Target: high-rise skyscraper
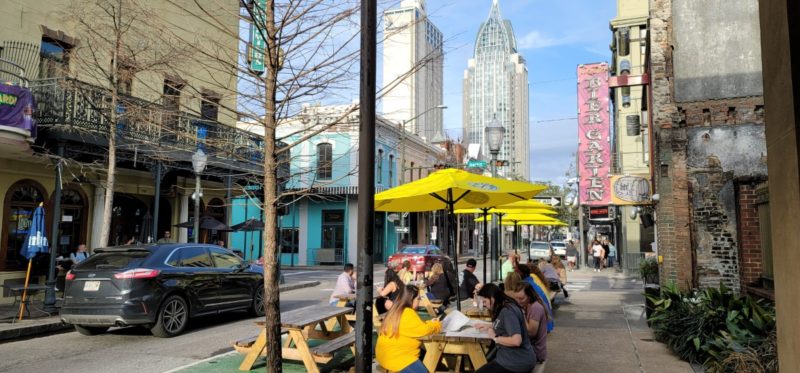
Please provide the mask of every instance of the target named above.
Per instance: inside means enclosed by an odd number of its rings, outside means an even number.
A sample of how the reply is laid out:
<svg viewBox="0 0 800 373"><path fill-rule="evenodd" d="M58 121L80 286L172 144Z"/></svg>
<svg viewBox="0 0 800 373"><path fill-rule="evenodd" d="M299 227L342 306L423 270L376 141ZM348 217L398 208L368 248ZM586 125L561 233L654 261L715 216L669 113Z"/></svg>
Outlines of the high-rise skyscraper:
<svg viewBox="0 0 800 373"><path fill-rule="evenodd" d="M383 89L391 89L383 98L383 112L385 118L401 123L408 121L404 128L411 133L419 135L429 142L437 135L443 134L443 110L432 110L443 103L443 41L442 32L427 18L424 0L403 0L398 8L385 11L384 16L383 71Z"/></svg>
<svg viewBox="0 0 800 373"><path fill-rule="evenodd" d="M463 90L463 125L467 142L481 144L481 153L488 157L490 152L485 140L484 129L495 117L506 130L505 137L499 155L499 159L508 160L510 166L499 169L500 176L518 176L528 180L530 176L529 143L528 74L525 60L517 51L515 36L510 22L502 18L497 0L494 0L487 19L481 25L475 42L474 57L468 61L468 66L464 73Z"/></svg>

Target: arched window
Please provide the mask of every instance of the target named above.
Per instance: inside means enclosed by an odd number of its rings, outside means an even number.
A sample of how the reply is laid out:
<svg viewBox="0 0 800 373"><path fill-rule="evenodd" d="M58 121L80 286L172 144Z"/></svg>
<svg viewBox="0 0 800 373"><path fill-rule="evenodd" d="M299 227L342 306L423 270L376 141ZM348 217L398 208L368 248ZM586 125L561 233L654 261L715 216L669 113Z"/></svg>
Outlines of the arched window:
<svg viewBox="0 0 800 373"><path fill-rule="evenodd" d="M394 157L393 155L389 155L389 167L388 186L391 188L393 186L394 168Z"/></svg>
<svg viewBox="0 0 800 373"><path fill-rule="evenodd" d="M4 225L2 241L2 250L0 250L0 268L7 270L24 269L25 260L20 252L32 220L33 212L36 206L47 199L45 189L40 184L32 180L21 180L10 187L5 195L3 221ZM46 210L46 214L51 213Z"/></svg>
<svg viewBox="0 0 800 373"><path fill-rule="evenodd" d="M329 143L321 143L317 145L317 179L322 180L330 180L332 177L332 145Z"/></svg>
<svg viewBox="0 0 800 373"><path fill-rule="evenodd" d="M378 184L382 184L383 159L383 153L384 153L382 149L379 149L378 152L377 168L376 183Z"/></svg>

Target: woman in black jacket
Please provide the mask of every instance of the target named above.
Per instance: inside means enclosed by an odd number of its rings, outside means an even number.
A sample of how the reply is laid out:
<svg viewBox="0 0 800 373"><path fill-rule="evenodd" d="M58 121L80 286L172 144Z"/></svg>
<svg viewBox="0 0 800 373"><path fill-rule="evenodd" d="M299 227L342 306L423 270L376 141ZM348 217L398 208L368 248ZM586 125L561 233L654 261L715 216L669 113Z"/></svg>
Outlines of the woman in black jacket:
<svg viewBox="0 0 800 373"><path fill-rule="evenodd" d="M451 286L443 269L443 266L439 263L435 263L431 269L431 274L425 284L428 288L429 292L433 295L433 299L440 300L443 302L443 306L446 307L449 305L449 299L452 294L450 287Z"/></svg>

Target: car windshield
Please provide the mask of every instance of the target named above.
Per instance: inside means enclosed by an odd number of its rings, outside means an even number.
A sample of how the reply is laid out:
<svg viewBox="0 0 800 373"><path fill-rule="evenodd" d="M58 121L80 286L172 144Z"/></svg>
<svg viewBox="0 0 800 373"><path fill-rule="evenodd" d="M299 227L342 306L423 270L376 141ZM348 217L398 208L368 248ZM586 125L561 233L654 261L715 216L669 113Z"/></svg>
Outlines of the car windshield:
<svg viewBox="0 0 800 373"><path fill-rule="evenodd" d="M551 243L552 246L557 247L564 247L566 246L565 243L561 242L555 242Z"/></svg>
<svg viewBox="0 0 800 373"><path fill-rule="evenodd" d="M428 251L426 247L406 247L401 250L401 253L406 254L424 254Z"/></svg>
<svg viewBox="0 0 800 373"><path fill-rule="evenodd" d="M539 250L547 250L550 248L548 244L545 242L535 242L531 243L530 249Z"/></svg>
<svg viewBox="0 0 800 373"><path fill-rule="evenodd" d="M122 269L135 267L139 266L150 253L145 251L131 251L129 252L109 252L99 253L91 256L79 264L75 269L84 270L107 269Z"/></svg>

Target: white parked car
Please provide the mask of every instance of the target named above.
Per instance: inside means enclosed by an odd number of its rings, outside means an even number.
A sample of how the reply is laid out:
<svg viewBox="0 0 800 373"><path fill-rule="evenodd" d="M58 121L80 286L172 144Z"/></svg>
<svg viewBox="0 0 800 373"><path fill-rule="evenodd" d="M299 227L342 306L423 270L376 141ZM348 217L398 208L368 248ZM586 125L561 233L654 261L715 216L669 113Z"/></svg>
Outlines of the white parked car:
<svg viewBox="0 0 800 373"><path fill-rule="evenodd" d="M567 258L566 257L566 242L562 241L553 241L549 243L553 250L555 255L557 255L563 259Z"/></svg>

